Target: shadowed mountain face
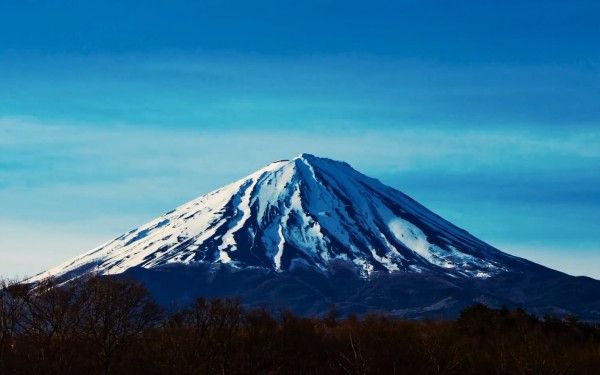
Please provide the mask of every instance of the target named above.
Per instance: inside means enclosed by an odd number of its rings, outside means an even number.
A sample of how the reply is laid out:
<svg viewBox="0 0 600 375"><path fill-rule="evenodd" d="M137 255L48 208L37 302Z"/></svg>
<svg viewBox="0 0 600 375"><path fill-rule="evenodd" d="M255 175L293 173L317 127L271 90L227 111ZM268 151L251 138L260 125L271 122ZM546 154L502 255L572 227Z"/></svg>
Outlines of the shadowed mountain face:
<svg viewBox="0 0 600 375"><path fill-rule="evenodd" d="M239 295L247 304L289 308L304 314L320 314L335 304L342 313L377 311L409 317L433 316L452 317L464 306L477 301L494 305L523 306L540 313L576 313L593 320L600 317L600 282L587 278L575 278L501 252L441 218L402 193L358 172L345 163L303 154L293 159L275 162L238 181L193 200L124 235L85 254L30 279L35 282L50 276L66 281L91 273L128 276L142 281L164 304L185 304L197 296L220 296Z"/></svg>

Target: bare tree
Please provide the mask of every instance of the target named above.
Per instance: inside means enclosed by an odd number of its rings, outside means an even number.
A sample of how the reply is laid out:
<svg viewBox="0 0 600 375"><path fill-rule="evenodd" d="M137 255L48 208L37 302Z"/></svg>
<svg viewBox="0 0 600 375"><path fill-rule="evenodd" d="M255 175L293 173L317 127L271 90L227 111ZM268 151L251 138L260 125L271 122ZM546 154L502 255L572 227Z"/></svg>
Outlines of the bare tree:
<svg viewBox="0 0 600 375"><path fill-rule="evenodd" d="M77 349L78 331L81 319L81 314L83 305L82 300L83 296L76 283L59 287L53 279L48 279L32 288L24 284L19 288L27 288L27 292L23 294L25 311L22 317L22 328L24 336L31 342L33 350L30 354L36 356L31 358L33 366L37 364L36 371L40 371L61 374L69 370L73 363L73 358Z"/></svg>
<svg viewBox="0 0 600 375"><path fill-rule="evenodd" d="M85 281L82 289L84 304L82 314L82 333L97 355L101 369L105 374L109 374L114 365L120 361L130 348L133 340L144 331L154 326L160 320L160 310L150 297L146 289L139 284L105 277L95 277Z"/></svg>
<svg viewBox="0 0 600 375"><path fill-rule="evenodd" d="M22 331L22 325L25 312L25 297L27 293L27 288L13 281L0 280L0 373L6 370L7 365L6 363L7 353L15 350L16 342L16 338Z"/></svg>

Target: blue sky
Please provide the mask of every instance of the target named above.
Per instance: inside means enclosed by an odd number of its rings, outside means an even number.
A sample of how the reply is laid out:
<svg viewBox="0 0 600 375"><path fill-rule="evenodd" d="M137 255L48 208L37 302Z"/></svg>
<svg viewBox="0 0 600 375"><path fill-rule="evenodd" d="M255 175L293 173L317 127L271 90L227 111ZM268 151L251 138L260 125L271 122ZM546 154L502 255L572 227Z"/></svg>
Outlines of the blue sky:
<svg viewBox="0 0 600 375"><path fill-rule="evenodd" d="M249 173L271 161L307 152L347 161L361 171L403 191L450 220L501 249L569 273L600 278L600 54L599 3L590 1L466 1L282 2L147 2L5 1L0 3L0 275L11 276L35 273L108 240L185 201Z"/></svg>

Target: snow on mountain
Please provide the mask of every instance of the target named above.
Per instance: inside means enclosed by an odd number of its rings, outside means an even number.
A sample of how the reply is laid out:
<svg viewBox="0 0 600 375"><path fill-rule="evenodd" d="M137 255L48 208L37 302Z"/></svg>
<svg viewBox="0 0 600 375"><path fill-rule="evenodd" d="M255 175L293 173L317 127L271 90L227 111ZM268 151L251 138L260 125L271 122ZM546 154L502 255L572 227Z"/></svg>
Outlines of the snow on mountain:
<svg viewBox="0 0 600 375"><path fill-rule="evenodd" d="M341 261L356 267L362 277L367 278L374 272L394 273L399 272L436 272L454 277L485 278L509 270L509 259L516 259L488 245L433 213L404 194L356 171L346 163L302 153L294 159L274 162L250 175L182 205L142 226L67 262L34 277L29 281L38 281L50 276L73 278L89 272L105 275L122 273L133 267L151 269L172 264L226 264L234 268L260 268L283 272L301 266L325 272L332 261Z"/></svg>

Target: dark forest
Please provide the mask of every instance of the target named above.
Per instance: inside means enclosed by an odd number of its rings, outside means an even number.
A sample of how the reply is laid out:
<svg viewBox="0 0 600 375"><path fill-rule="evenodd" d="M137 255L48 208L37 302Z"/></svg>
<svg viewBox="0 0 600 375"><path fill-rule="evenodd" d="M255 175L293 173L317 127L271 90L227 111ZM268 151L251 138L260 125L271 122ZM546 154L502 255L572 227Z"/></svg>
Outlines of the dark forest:
<svg viewBox="0 0 600 375"><path fill-rule="evenodd" d="M459 374L597 374L600 367L600 326L579 322L575 318L534 317L523 310L491 309L481 304L466 308L455 321L407 321L379 315L337 317L334 306L325 317L300 317L286 311L270 311L266 309L247 309L236 299L197 300L187 308L165 310L157 305L142 286L133 282L104 277L87 279L59 286L50 281L34 287L3 281L0 297L0 374Z"/></svg>

